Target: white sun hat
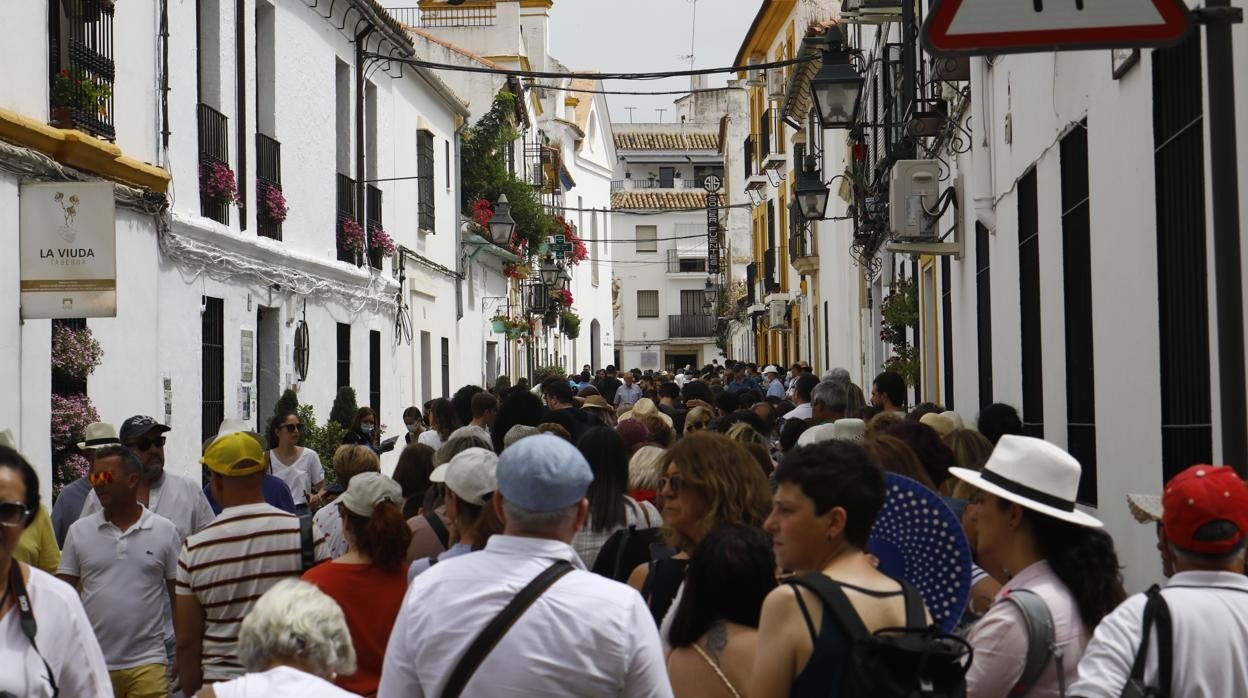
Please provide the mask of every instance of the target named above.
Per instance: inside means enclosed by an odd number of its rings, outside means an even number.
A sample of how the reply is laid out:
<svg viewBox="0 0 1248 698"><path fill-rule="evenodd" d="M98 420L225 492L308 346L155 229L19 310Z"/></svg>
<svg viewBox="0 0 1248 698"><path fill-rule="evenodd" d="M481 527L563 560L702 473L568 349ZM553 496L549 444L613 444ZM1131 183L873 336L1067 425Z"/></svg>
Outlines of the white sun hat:
<svg viewBox="0 0 1248 698"><path fill-rule="evenodd" d="M1082 468L1077 460L1064 450L1041 439L1015 435L1003 435L995 447L982 471L953 467L949 469L950 474L982 490L1051 517L1082 526L1098 528L1104 526L1100 520L1076 508L1076 500Z"/></svg>

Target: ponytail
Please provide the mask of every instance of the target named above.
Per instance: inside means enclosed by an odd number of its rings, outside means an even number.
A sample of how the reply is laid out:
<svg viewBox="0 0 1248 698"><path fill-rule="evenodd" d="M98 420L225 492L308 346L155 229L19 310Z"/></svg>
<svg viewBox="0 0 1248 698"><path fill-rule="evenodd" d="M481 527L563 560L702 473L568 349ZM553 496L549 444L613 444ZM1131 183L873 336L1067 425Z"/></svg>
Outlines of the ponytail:
<svg viewBox="0 0 1248 698"><path fill-rule="evenodd" d="M407 551L411 538L411 532L398 505L390 500L383 500L375 505L370 516L366 517L359 516L353 513L349 514L350 525L360 552L368 556L373 565L387 571L400 570L405 562Z"/></svg>
<svg viewBox="0 0 1248 698"><path fill-rule="evenodd" d="M1066 586L1074 597L1085 627L1089 632L1099 624L1102 618L1126 599L1120 567L1111 536L1100 529L1076 525L1024 508L1024 518L1030 523L1036 546L1041 554L1049 563L1055 574Z"/></svg>

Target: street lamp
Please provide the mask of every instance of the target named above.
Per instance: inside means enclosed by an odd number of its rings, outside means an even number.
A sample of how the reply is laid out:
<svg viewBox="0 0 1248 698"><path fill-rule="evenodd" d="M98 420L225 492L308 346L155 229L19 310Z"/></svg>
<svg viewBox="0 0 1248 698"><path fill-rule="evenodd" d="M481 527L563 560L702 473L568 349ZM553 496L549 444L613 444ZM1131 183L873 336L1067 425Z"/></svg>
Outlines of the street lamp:
<svg viewBox="0 0 1248 698"><path fill-rule="evenodd" d="M817 159L812 155L807 155L805 162L805 166L796 183L794 190L794 196L797 201L800 213L806 221L823 220L830 195L830 188L821 180L817 166Z"/></svg>
<svg viewBox="0 0 1248 698"><path fill-rule="evenodd" d="M515 229L516 223L510 212L510 206L506 194L500 194L494 213L488 224L491 241L498 246L507 246Z"/></svg>
<svg viewBox="0 0 1248 698"><path fill-rule="evenodd" d="M545 313L547 307L548 295L548 287L539 281L525 283L522 288L525 306L529 312L538 314Z"/></svg>
<svg viewBox="0 0 1248 698"><path fill-rule="evenodd" d="M713 282L712 278L708 276L704 289L704 305L703 303L704 312L709 315L713 313L718 297L718 286Z"/></svg>
<svg viewBox="0 0 1248 698"><path fill-rule="evenodd" d="M561 290L569 290L572 279L571 272L567 267L563 267L560 272L558 277L559 283L558 285Z"/></svg>
<svg viewBox="0 0 1248 698"><path fill-rule="evenodd" d="M817 117L825 129L848 129L852 127L859 96L864 79L849 62L850 53L845 45L842 34L835 25L826 30L827 47L822 51L822 67L811 80L810 86Z"/></svg>
<svg viewBox="0 0 1248 698"><path fill-rule="evenodd" d="M550 288L555 288L559 282L561 269L551 256L547 256L540 266L539 271L543 284Z"/></svg>

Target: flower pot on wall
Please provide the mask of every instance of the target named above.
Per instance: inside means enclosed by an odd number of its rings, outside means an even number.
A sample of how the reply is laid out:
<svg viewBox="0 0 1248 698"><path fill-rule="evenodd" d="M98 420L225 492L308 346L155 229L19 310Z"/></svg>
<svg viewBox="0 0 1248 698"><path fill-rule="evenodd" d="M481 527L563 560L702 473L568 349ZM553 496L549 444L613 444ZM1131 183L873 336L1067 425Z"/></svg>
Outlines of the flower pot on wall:
<svg viewBox="0 0 1248 698"><path fill-rule="evenodd" d="M51 108L51 125L55 127L64 129L73 128L73 119L72 108L62 106Z"/></svg>
<svg viewBox="0 0 1248 698"><path fill-rule="evenodd" d="M506 320L496 319L491 321L491 329L493 333L503 333L507 332L507 325Z"/></svg>

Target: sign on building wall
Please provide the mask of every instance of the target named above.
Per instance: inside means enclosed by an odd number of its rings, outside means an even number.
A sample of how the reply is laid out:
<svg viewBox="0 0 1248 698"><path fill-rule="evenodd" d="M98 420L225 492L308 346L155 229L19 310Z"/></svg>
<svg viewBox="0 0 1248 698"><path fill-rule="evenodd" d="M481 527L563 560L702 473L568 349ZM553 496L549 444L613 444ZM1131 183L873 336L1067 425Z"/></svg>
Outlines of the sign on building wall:
<svg viewBox="0 0 1248 698"><path fill-rule="evenodd" d="M715 175L708 175L703 181L704 188L707 192L707 239L708 245L707 256L707 270L709 275L718 275L720 271L720 239L719 216L719 197L718 192L722 185L720 178Z"/></svg>
<svg viewBox="0 0 1248 698"><path fill-rule="evenodd" d="M50 182L21 184L20 193L19 234L20 262L20 295L21 317L25 319L56 318L116 317L116 246L113 184L108 183Z"/></svg>

